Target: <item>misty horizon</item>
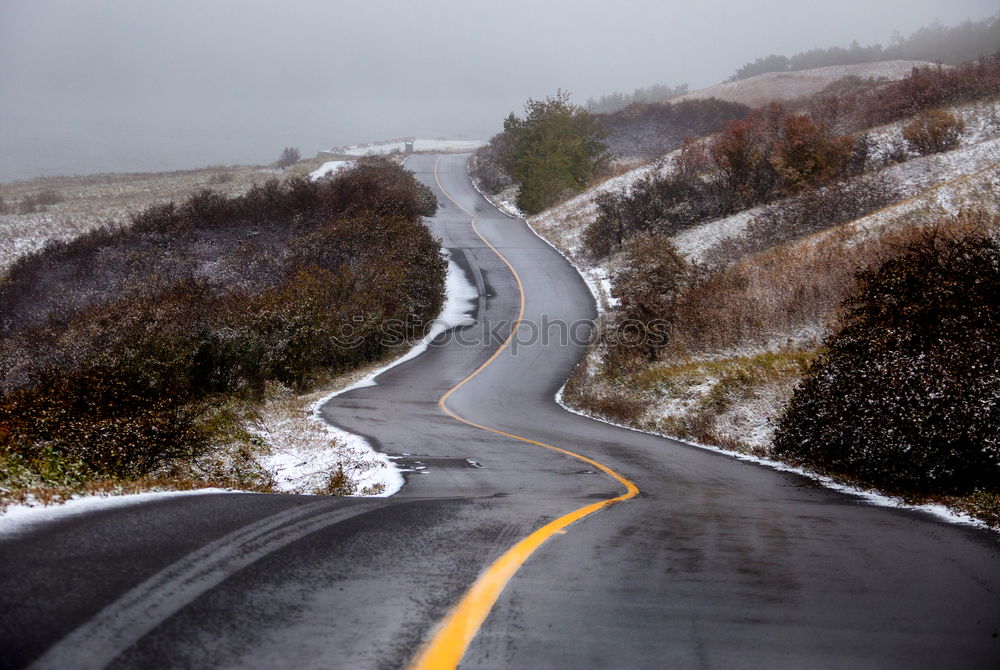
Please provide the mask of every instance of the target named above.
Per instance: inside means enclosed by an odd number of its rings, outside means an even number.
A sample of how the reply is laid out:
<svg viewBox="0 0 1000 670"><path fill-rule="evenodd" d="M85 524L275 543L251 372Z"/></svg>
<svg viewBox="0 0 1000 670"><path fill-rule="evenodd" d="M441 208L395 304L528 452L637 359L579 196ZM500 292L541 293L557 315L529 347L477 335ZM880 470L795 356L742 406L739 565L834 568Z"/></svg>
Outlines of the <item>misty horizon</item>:
<svg viewBox="0 0 1000 670"><path fill-rule="evenodd" d="M490 139L510 112L520 113L526 100L569 90L574 102L654 84L688 84L692 91L726 80L739 66L769 54L786 54L835 45L889 43L896 32L905 35L935 21L950 25L994 15L995 2L982 0L845 2L835 7L807 7L785 0L761 0L738 4L709 0L691 6L673 2L550 2L543 5L522 0L491 4L448 1L403 4L378 0L358 5L339 2L301 1L275 6L262 0L125 4L112 1L37 0L0 5L0 141L4 147L0 181L60 174L179 170L218 164L264 164L274 161L284 146L297 146L306 158L325 148L406 136Z"/></svg>

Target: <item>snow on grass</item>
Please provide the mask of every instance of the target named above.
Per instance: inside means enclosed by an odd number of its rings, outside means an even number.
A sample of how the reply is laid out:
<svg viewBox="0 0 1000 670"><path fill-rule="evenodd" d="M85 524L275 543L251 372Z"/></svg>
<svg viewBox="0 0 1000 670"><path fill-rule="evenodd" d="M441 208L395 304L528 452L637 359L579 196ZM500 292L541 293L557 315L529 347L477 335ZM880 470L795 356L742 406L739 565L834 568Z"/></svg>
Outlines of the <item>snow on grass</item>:
<svg viewBox="0 0 1000 670"><path fill-rule="evenodd" d="M871 63L828 66L799 71L766 73L741 80L718 84L673 98L670 102L674 103L686 100L715 98L756 107L775 101L789 101L818 93L831 83L848 76L889 81L901 80L910 75L913 67L936 67L938 65L923 61L896 60Z"/></svg>
<svg viewBox="0 0 1000 670"><path fill-rule="evenodd" d="M1000 136L1000 100L989 100L953 106L945 110L961 119L965 125L965 130L959 138L959 148L967 148ZM890 153L906 146L902 136L902 129L911 122L912 118L908 118L870 129L866 132L873 143L871 150L871 159L876 161L885 160Z"/></svg>
<svg viewBox="0 0 1000 670"><path fill-rule="evenodd" d="M48 177L0 184L0 198L10 205L45 190L56 191L64 200L46 207L46 211L26 214L0 214L0 274L18 258L41 248L50 241L67 241L103 225L123 226L128 224L132 215L150 206L181 201L206 188L228 195L236 195L275 176L275 170L258 166L218 166L194 170L159 173L109 174L84 176ZM295 173L294 167L286 173Z"/></svg>
<svg viewBox="0 0 1000 670"><path fill-rule="evenodd" d="M915 194L845 225L854 240L859 242L898 226L924 225L938 219L956 215L966 208L989 208L996 212L1000 191L1000 137L971 147L915 159L891 168L903 190Z"/></svg>
<svg viewBox="0 0 1000 670"><path fill-rule="evenodd" d="M679 252L690 260L695 261L703 261L706 253L711 249L723 241L738 236L744 232L750 222L764 210L766 206L762 206L739 212L733 215L705 223L680 232L672 238Z"/></svg>
<svg viewBox="0 0 1000 670"><path fill-rule="evenodd" d="M484 142L477 140L418 139L413 140L413 152L445 152L458 153L471 152L483 146ZM353 156L370 156L405 152L408 140L401 139L372 143L355 145L330 149L330 153Z"/></svg>
<svg viewBox="0 0 1000 670"><path fill-rule="evenodd" d="M398 490L390 462L381 454L342 438L334 429L314 419L309 407L302 407L297 397L288 398L289 407L280 401L270 403L259 410L257 419L247 429L256 435L263 447L263 453L256 458L257 462L271 476L273 489L278 492L301 494L332 494L388 495Z"/></svg>
<svg viewBox="0 0 1000 670"><path fill-rule="evenodd" d="M475 322L471 314L478 296L478 288L467 280L463 271L449 258L446 282L446 299L441 314L429 324L424 337L402 356L377 369L350 385L328 394L313 403L309 411L310 430L299 428L299 432L312 432L321 446L308 455L301 449L279 449L273 463L280 471L282 485L297 486L304 478L313 483L317 481L314 473L328 471L331 463L335 468L338 455L345 454L349 457L352 470L348 472L361 494L387 496L399 491L404 482L401 472L384 453L376 451L364 438L327 423L321 417L320 410L335 397L352 390L377 385L377 377L386 371L418 356L426 350L438 336L454 328ZM288 440L278 439L279 443L288 445Z"/></svg>
<svg viewBox="0 0 1000 670"><path fill-rule="evenodd" d="M922 212L925 219L932 215L955 215L965 206L981 206L997 199L988 197L988 190L996 187L997 174L1000 169L1000 100L954 107L949 111L965 119L966 130L957 149L948 152L917 157L882 169L879 173L899 190L901 198L898 202L864 217L849 225L860 231L866 228L881 230L893 222L912 222L915 212ZM682 254L694 261L702 261L709 250L720 242L740 235L752 219L767 208L767 204L693 227L674 236L673 240ZM876 128L871 132L875 161L885 156L900 141L902 127L908 120Z"/></svg>
<svg viewBox="0 0 1000 670"><path fill-rule="evenodd" d="M526 215L516 204L517 198L519 194L519 186L513 185L496 194L488 195L478 188L476 184L476 189L499 210L504 214L513 218L520 219L525 219Z"/></svg>
<svg viewBox="0 0 1000 670"><path fill-rule="evenodd" d="M27 532L40 525L73 518L94 512L140 504L181 496L235 492L228 489L206 488L186 491L161 491L122 495L75 496L59 504L47 505L32 501L21 504L10 504L0 515L0 537L7 537Z"/></svg>
<svg viewBox="0 0 1000 670"><path fill-rule="evenodd" d="M309 175L309 179L316 180L326 176L335 174L341 171L349 169L354 166L354 161L340 160L326 161L321 167L313 171Z"/></svg>

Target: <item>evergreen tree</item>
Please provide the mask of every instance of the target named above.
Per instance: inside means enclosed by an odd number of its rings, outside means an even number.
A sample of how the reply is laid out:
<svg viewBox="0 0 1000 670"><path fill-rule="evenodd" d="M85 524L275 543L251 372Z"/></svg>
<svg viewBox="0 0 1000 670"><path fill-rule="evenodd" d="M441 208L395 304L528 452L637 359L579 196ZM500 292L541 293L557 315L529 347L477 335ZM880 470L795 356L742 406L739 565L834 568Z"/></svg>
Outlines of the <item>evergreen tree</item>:
<svg viewBox="0 0 1000 670"><path fill-rule="evenodd" d="M590 180L605 169L609 160L603 140L604 132L600 122L583 109L570 103L568 94L560 91L542 101L528 100L523 120L512 113L504 122L504 134L510 137L509 148L503 159L504 166L521 187L517 205L528 214L537 213L566 197L582 191Z"/></svg>
<svg viewBox="0 0 1000 670"><path fill-rule="evenodd" d="M285 147L276 163L276 166L283 169L291 166L297 163L301 160L301 155L298 149L294 147Z"/></svg>

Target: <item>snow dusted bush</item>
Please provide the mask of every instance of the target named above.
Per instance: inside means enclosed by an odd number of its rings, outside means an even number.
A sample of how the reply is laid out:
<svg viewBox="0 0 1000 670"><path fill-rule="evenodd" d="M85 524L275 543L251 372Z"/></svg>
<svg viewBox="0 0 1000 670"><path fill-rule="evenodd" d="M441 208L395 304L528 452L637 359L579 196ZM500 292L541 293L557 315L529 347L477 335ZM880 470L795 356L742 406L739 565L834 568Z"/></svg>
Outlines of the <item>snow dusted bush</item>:
<svg viewBox="0 0 1000 670"><path fill-rule="evenodd" d="M958 235L933 229L923 233L878 265L858 273L859 289L846 303L847 315L844 325L825 342L826 350L810 370L781 419L774 443L775 453L813 466L842 473L907 493L967 493L977 489L1000 491L1000 244L995 236L996 218L970 217L972 223L993 225L993 235L980 228Z"/></svg>
<svg viewBox="0 0 1000 670"><path fill-rule="evenodd" d="M608 135L606 141L609 150L617 159L635 158L646 159L656 158L680 147L686 138L707 136L717 131L728 121L744 117L750 112L750 108L742 104L711 98L687 100L673 103L635 103L616 112L597 115Z"/></svg>
<svg viewBox="0 0 1000 670"><path fill-rule="evenodd" d="M928 110L918 115L914 120L902 128L902 135L910 149L922 155L947 151L957 147L961 136L966 128L962 120L943 110Z"/></svg>
<svg viewBox="0 0 1000 670"><path fill-rule="evenodd" d="M656 169L631 185L625 185L617 190L601 193L595 200L597 215L583 231L583 244L591 258L600 259L620 250L630 237L639 234L671 235L726 212L717 186L703 177L708 168L708 158L700 144L685 143L673 169L666 174Z"/></svg>
<svg viewBox="0 0 1000 670"><path fill-rule="evenodd" d="M504 132L494 136L489 143L477 150L473 155L469 165L470 173L477 183L486 193L493 195L497 194L513 185L514 181L505 166L513 149L512 137Z"/></svg>
<svg viewBox="0 0 1000 670"><path fill-rule="evenodd" d="M296 178L256 186L237 198L205 190L182 203L154 206L135 216L130 228L105 227L18 259L0 285L0 460L13 459L45 476L36 465L56 461L79 464L86 476L125 479L143 476L171 460L195 460L213 438L204 413L226 399L259 400L271 379L298 390L310 387L316 377L377 359L390 345L381 326L391 319L413 336L441 310L446 263L420 216L437 205L434 197L400 166L374 158L328 180Z"/></svg>
<svg viewBox="0 0 1000 670"><path fill-rule="evenodd" d="M640 361L653 361L669 342L669 330L676 317L678 304L683 293L695 280L697 272L679 253L671 241L662 235L644 233L633 236L625 245L622 267L612 278L612 295L618 302L607 323L603 325L601 337L606 360L610 365L628 367Z"/></svg>

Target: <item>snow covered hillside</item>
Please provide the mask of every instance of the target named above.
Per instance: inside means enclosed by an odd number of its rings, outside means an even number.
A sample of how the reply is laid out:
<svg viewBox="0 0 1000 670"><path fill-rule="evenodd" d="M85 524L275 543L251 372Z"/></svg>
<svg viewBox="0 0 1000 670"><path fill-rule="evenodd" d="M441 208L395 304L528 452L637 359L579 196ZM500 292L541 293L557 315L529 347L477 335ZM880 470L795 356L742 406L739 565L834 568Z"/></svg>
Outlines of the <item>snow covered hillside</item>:
<svg viewBox="0 0 1000 670"><path fill-rule="evenodd" d="M702 351L684 360L655 364L623 388L596 374L601 361L597 351L592 351L586 367L570 385L566 400L580 409L607 416L600 407L625 398L634 408L629 425L764 456L769 454L774 419L784 406L828 327L821 319L764 334L764 339L732 349ZM948 111L964 121L966 129L957 148L951 151L912 158L899 163L886 162L876 173L894 187L899 199L876 211L835 227L785 243L781 249L769 253L767 264L781 264L775 257L808 259L839 250L842 265L851 266L850 249L874 243L893 231L905 230L971 209L997 210L1000 198L1000 100L952 107ZM528 223L572 261L588 281L600 306L611 306L608 277L614 274L622 260L616 254L596 262L584 250L581 233L596 217L598 195L626 190L649 175L669 173L679 152L674 153L606 181L568 201L529 219ZM768 206L761 206L689 228L671 238L681 253L693 262L705 262L720 244L738 237ZM899 148L905 120L870 130L876 164ZM760 282L775 282L770 270L754 271L752 257L742 262L749 276L760 275Z"/></svg>
<svg viewBox="0 0 1000 670"><path fill-rule="evenodd" d="M909 75L914 67L922 68L936 65L923 61L898 60L883 62L830 66L799 71L767 73L737 81L723 83L687 93L671 99L672 103L688 100L714 98L756 107L772 102L787 102L817 93L833 82L846 77L892 81L899 80Z"/></svg>
<svg viewBox="0 0 1000 670"><path fill-rule="evenodd" d="M979 190L994 187L1000 173L1000 100L954 107L948 110L965 121L966 131L957 150L913 158L905 162L886 167L880 172L900 189L903 199L897 204L862 219L859 223L884 224L911 212L922 204L934 201L940 208L935 212L953 214L969 204L982 204L984 193ZM606 272L612 269L613 262L595 264L588 260L582 246L581 235L584 227L596 217L596 200L602 194L626 190L650 174L669 174L680 151L675 151L657 160L605 181L569 200L529 219L528 223L588 272L595 270ZM757 207L696 226L677 235L673 239L681 251L692 260L701 261L705 252L722 240L738 235L764 207ZM874 142L873 154L877 159L890 152L900 141L901 130L905 120L873 129L870 134Z"/></svg>

